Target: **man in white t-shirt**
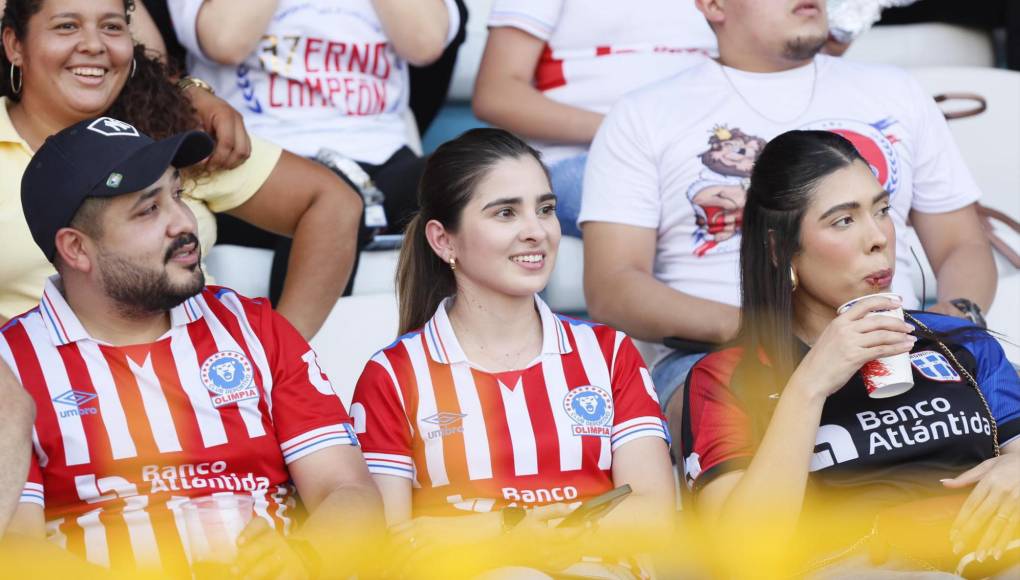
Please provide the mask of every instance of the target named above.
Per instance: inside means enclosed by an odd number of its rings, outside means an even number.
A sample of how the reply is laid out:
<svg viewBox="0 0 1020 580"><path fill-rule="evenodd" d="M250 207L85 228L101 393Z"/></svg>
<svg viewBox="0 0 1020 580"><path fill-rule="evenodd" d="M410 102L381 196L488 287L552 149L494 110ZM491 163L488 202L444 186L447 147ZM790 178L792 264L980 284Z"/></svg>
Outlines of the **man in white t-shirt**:
<svg viewBox="0 0 1020 580"><path fill-rule="evenodd" d="M962 317L963 313L949 301L963 298L982 308L990 306L996 287L996 270L974 206L980 194L954 143L942 115L929 95L905 72L891 67L860 64L818 54L828 35L824 1L818 0L695 0L719 38L719 62L708 60L667 80L628 95L611 110L593 142L586 171L580 220L585 242L585 291L590 314L636 337L657 342L669 337L717 344L735 337L738 327L740 222L750 170L767 140L791 129L827 129L843 135L857 146L891 196L894 219L898 229L896 275L892 286L908 308L920 307L909 280L914 261L904 235L909 217L937 276L939 301L931 310ZM676 409L669 398L700 355L690 346L687 351L662 349L652 375L669 419Z"/></svg>
<svg viewBox="0 0 1020 580"><path fill-rule="evenodd" d="M557 212L564 234L581 236L575 221L580 208L581 186L587 149L606 113L623 94L673 75L715 53L715 36L691 1L663 0L634 0L623 3L613 0L494 0L488 23L490 30L473 97L473 108L480 119L520 134L541 151L558 198Z"/></svg>

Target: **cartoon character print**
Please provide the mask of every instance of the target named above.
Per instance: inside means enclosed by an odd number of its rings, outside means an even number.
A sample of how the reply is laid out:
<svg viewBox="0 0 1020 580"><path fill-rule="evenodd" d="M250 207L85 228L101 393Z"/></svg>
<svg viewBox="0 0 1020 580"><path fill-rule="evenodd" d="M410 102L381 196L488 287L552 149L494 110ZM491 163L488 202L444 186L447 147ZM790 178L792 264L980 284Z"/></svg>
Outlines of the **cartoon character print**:
<svg viewBox="0 0 1020 580"><path fill-rule="evenodd" d="M765 139L747 134L736 128L730 129L724 125L715 127L709 140L709 148L701 154L700 158L704 168L698 178L689 188L687 194L694 210L697 228L694 234L694 255L701 257L728 241L734 240L727 245L736 248L749 179L754 164L766 143Z"/></svg>

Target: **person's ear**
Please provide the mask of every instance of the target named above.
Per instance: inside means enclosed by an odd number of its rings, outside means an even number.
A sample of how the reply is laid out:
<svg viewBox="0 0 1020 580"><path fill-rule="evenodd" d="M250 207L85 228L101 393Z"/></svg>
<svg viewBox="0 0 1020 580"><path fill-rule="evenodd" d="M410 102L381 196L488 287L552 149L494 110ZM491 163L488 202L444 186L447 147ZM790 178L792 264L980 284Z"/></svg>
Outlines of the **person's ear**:
<svg viewBox="0 0 1020 580"><path fill-rule="evenodd" d="M725 5L727 0L695 0L695 4L697 8L704 16L709 23L713 28L718 25L724 23L725 19Z"/></svg>
<svg viewBox="0 0 1020 580"><path fill-rule="evenodd" d="M2 33L3 48L5 52L8 61L14 66L22 66L24 61L22 51L22 44L17 38L14 31L11 27L4 27Z"/></svg>
<svg viewBox="0 0 1020 580"><path fill-rule="evenodd" d="M55 237L56 254L66 267L85 273L90 273L94 265L92 254L93 245L90 238L79 230L68 227L59 229Z"/></svg>
<svg viewBox="0 0 1020 580"><path fill-rule="evenodd" d="M450 260L458 258L455 238L445 227L443 224L436 220L429 220L425 226L425 235L429 244L438 257L444 262L450 262Z"/></svg>

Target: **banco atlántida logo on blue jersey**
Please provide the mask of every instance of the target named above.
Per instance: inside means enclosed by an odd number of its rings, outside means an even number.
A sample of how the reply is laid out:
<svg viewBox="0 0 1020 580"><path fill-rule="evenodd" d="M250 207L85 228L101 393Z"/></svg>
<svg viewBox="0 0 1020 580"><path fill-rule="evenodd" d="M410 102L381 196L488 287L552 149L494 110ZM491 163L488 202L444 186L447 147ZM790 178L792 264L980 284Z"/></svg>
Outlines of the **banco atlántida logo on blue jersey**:
<svg viewBox="0 0 1020 580"><path fill-rule="evenodd" d="M585 385L570 390L563 400L564 408L568 415L575 423L572 427L572 433L576 436L587 436L610 437L614 412L612 399L604 389L593 385Z"/></svg>
<svg viewBox="0 0 1020 580"><path fill-rule="evenodd" d="M244 400L258 398L258 390L253 384L253 372L251 363L243 354L233 351L219 351L206 359L201 368L201 379L205 387L210 391L213 404L217 408Z"/></svg>

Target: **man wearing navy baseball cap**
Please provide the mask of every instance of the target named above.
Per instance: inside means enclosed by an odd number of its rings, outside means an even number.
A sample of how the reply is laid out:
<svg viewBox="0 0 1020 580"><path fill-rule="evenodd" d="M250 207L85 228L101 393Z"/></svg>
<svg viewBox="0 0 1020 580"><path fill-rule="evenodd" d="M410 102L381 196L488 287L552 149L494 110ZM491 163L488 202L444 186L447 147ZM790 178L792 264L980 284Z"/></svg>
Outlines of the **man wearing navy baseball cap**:
<svg viewBox="0 0 1020 580"><path fill-rule="evenodd" d="M79 123L47 139L31 161L22 181L22 208L34 239L59 272L47 281L39 306L0 328L0 358L10 366L36 405L32 459L18 506L8 531L36 542L49 537L76 538L62 543L82 571L89 569L81 559L128 574L138 571L190 578L190 564L235 564L240 577L258 572L266 577L316 577L322 569L343 577L351 574L383 530L381 501L360 451L352 422L306 340L265 300L247 299L226 288L204 285L195 218L182 200L179 170L203 160L214 148L207 134L192 131L156 142L122 121L106 117ZM210 552L188 538L194 527L180 525L181 511L190 506L236 524L240 536ZM308 519L294 532L290 505L302 500Z"/></svg>
<svg viewBox="0 0 1020 580"><path fill-rule="evenodd" d="M33 157L22 179L22 207L33 239L61 274L65 286L87 280L94 282L77 285L91 303L103 296L113 309L130 316L164 312L201 291L204 284L195 218L182 200L179 170L199 162L210 154L214 144L208 135L199 131L187 132L156 142L131 125L109 117L80 122L48 138Z"/></svg>

